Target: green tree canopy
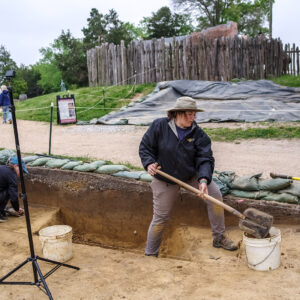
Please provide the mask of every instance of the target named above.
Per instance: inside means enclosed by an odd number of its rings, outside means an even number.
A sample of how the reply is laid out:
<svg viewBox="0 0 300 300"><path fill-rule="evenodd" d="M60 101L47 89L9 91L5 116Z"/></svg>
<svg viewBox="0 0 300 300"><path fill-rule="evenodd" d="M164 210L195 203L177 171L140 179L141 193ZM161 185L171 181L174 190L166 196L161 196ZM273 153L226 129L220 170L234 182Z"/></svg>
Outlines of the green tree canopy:
<svg viewBox="0 0 300 300"><path fill-rule="evenodd" d="M61 73L62 78L68 85L75 84L79 86L87 85L88 81L87 69L86 56L86 52L82 40L74 38L69 30L65 31L63 30L60 36L56 39L52 45L52 53L49 49L46 52L49 56L53 55L55 64Z"/></svg>
<svg viewBox="0 0 300 300"><path fill-rule="evenodd" d="M5 79L5 74L7 70L16 70L17 68L17 66L13 59L12 59L10 54L6 49L4 45L0 45L0 82L3 82Z"/></svg>
<svg viewBox="0 0 300 300"><path fill-rule="evenodd" d="M185 11L187 10L194 15L198 22L198 30L202 30L214 26L225 23L229 21L237 21L239 33L255 36L259 33L264 33L268 32L268 28L265 26L270 14L270 0L254 0L255 1L247 0L172 0L172 2L177 9L181 11Z"/></svg>
<svg viewBox="0 0 300 300"><path fill-rule="evenodd" d="M26 93L27 93L28 98L30 98L41 95L42 93L42 87L37 82L41 79L41 75L39 71L32 66L26 66L22 64L17 70L17 78L23 79L26 83L27 90L21 92ZM15 87L15 82L14 85Z"/></svg>
<svg viewBox="0 0 300 300"><path fill-rule="evenodd" d="M153 12L151 17L145 17L141 23L144 27L146 31L146 38L149 39L153 38L170 37L184 35L191 33L193 30L192 21L189 15L183 14L172 13L169 7L165 6L161 8L156 12Z"/></svg>
<svg viewBox="0 0 300 300"><path fill-rule="evenodd" d="M95 8L91 8L90 17L87 19L88 25L82 29L84 36L83 41L85 49L89 49L106 42L116 44L120 44L121 40L124 40L127 45L132 39L137 38L139 32L137 28L131 23L127 22L125 23L120 20L117 13L114 9L109 10L109 13L104 15Z"/></svg>

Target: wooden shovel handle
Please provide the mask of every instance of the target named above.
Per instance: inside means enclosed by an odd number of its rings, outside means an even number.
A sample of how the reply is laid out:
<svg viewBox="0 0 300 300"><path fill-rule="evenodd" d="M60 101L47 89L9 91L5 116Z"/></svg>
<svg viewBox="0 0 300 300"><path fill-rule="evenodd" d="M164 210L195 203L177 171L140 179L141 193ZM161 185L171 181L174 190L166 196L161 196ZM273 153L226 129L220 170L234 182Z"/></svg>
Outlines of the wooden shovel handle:
<svg viewBox="0 0 300 300"><path fill-rule="evenodd" d="M156 173L176 183L180 186L196 194L197 196L202 197L211 202L219 206L220 206L229 212L233 214L242 219L243 219L247 218L241 213L235 209L225 204L221 201L207 194L203 193L202 193L197 189L174 177L158 169L156 169Z"/></svg>

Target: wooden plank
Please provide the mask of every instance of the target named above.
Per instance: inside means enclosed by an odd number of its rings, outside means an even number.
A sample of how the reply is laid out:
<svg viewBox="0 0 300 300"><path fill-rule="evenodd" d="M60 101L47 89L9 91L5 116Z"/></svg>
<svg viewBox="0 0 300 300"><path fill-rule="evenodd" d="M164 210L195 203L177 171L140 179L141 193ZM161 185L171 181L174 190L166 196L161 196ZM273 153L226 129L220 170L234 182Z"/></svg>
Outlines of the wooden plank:
<svg viewBox="0 0 300 300"><path fill-rule="evenodd" d="M120 54L121 64L120 62L121 72L121 79L122 85L128 84L127 83L127 72L126 55L126 50L124 40L121 41L120 52L121 52Z"/></svg>
<svg viewBox="0 0 300 300"><path fill-rule="evenodd" d="M97 63L97 86L101 86L102 84L102 76L101 67L102 61L101 50L101 46L96 46L96 52L98 65Z"/></svg>
<svg viewBox="0 0 300 300"><path fill-rule="evenodd" d="M292 51L293 49L292 56L292 74L295 75L296 75L296 68L295 61L296 63L295 55L295 51L296 47L294 42L293 45Z"/></svg>
<svg viewBox="0 0 300 300"><path fill-rule="evenodd" d="M297 62L297 73L295 74L299 75L300 74L299 65L300 61L299 63L299 47L296 48Z"/></svg>
<svg viewBox="0 0 300 300"><path fill-rule="evenodd" d="M208 59L208 55L207 51L208 53L207 42L206 40L203 36L202 40L203 44L203 58L202 56L203 62L203 68L204 76L203 80L209 80L209 73L208 66L209 64Z"/></svg>
<svg viewBox="0 0 300 300"><path fill-rule="evenodd" d="M115 49L116 51L116 65L117 77L117 81L118 85L122 85L123 84L122 81L122 70L121 65L122 67L121 62L121 49L120 45L116 45Z"/></svg>
<svg viewBox="0 0 300 300"><path fill-rule="evenodd" d="M160 64L161 72L161 80L164 81L166 80L166 59L165 55L166 57L165 48L165 40L163 36L160 40L161 58Z"/></svg>

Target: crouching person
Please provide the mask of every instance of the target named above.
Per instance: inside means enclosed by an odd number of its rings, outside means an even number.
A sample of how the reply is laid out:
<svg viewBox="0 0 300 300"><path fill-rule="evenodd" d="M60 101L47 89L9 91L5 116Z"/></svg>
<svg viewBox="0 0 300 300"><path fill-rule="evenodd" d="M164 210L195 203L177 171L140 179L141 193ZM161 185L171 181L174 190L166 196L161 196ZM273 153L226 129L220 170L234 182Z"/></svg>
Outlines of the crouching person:
<svg viewBox="0 0 300 300"><path fill-rule="evenodd" d="M0 222L6 222L7 220L5 208L10 199L13 208L17 213L20 216L24 214L24 210L19 206L18 191L18 183L19 171L18 160L17 156L13 156L10 160L8 165L0 166ZM24 172L28 174L28 172L25 166L24 160L22 158L22 167Z"/></svg>

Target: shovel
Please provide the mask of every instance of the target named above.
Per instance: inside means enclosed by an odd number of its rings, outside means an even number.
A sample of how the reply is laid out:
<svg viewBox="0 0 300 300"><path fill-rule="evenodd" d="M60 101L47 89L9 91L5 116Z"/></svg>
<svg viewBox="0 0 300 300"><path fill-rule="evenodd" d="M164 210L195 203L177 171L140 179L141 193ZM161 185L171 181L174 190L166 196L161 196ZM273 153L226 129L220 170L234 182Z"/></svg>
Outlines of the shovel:
<svg viewBox="0 0 300 300"><path fill-rule="evenodd" d="M290 179L295 180L300 180L300 177L296 177L285 175L280 174L270 173L270 176L275 179L276 178Z"/></svg>
<svg viewBox="0 0 300 300"><path fill-rule="evenodd" d="M245 210L243 214L238 211L237 210L210 196L208 194L202 193L197 189L189 185L166 173L156 168L156 173L176 183L180 186L215 204L222 207L229 212L240 218L239 225L240 229L249 234L257 238L265 238L269 233L269 231L273 223L273 216L253 208L249 208Z"/></svg>

